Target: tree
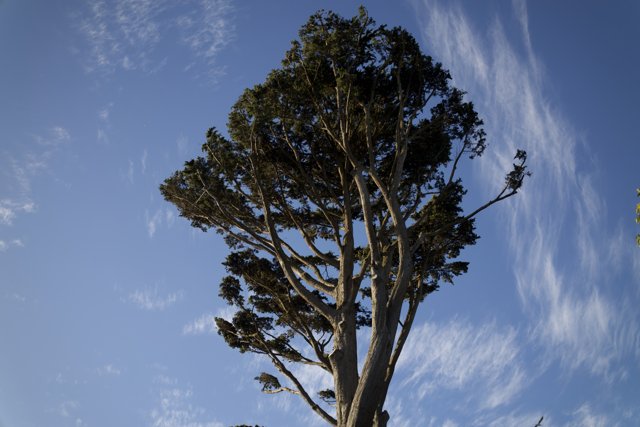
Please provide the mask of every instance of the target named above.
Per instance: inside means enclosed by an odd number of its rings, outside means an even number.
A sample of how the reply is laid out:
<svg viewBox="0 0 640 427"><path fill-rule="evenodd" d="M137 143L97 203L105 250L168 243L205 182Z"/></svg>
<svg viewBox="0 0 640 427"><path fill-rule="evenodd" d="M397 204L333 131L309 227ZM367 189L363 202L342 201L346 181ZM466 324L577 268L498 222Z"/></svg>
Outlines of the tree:
<svg viewBox="0 0 640 427"><path fill-rule="evenodd" d="M461 205L466 191L458 175L463 160L480 156L486 145L482 122L471 103L464 100L463 92L451 86L449 72L422 53L415 39L405 29L377 26L362 7L358 16L347 20L331 12L317 12L301 29L279 68L271 72L263 83L244 91L229 114L227 138L215 129L208 130L202 156L189 161L161 185L161 192L195 228L220 232L231 250L224 263L229 274L221 281L219 295L237 310L231 321L216 318L219 333L230 347L266 356L278 372L261 374L257 378L266 393L290 392L298 395L323 419L336 426L385 426L389 416L383 407L392 376L421 302L442 284L467 271L467 262L457 260L462 249L477 242L473 218L484 209L517 193L526 175L526 153L517 151L514 164L497 195L475 210L464 212ZM314 365L332 375L334 387L312 397L294 374L296 364ZM358 370L357 329L370 328L370 339L362 370Z"/></svg>

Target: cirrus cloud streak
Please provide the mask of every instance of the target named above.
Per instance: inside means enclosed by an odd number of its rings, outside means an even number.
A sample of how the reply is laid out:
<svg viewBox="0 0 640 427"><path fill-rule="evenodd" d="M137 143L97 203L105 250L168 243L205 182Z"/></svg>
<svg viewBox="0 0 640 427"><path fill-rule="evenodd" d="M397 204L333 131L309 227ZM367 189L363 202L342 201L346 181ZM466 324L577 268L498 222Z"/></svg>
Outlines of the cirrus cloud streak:
<svg viewBox="0 0 640 427"><path fill-rule="evenodd" d="M547 356L547 363L555 359L573 370L581 367L608 380L625 377L626 371L619 362L629 355L640 361L638 314L629 307L639 298L622 283L617 283L610 267L610 248L616 243L606 225L606 203L593 184L596 180L592 173L583 169L577 160L582 146L576 132L560 111L549 102L546 94L543 68L532 47L525 4L521 1L514 1L514 14L521 30L520 41L508 37L501 22L496 20L488 32L484 33L472 27L464 12L458 7L427 0L416 4L424 32L423 37L436 57L450 67L456 85L465 88L486 120L491 148L483 160L478 174L487 192L502 182L502 173L510 167L516 148L526 148L534 175L515 200L501 210L508 226L507 240L513 254L515 280L523 311L527 314L534 337Z"/></svg>

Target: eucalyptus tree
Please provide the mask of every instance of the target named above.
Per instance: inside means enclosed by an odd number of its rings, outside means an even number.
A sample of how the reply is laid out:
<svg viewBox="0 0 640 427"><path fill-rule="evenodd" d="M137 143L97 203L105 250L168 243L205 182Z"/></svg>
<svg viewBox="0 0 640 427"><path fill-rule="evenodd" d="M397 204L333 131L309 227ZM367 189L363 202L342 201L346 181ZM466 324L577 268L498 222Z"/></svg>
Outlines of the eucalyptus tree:
<svg viewBox="0 0 640 427"><path fill-rule="evenodd" d="M310 17L284 57L281 67L272 71L261 85L245 90L230 111L227 137L215 129L208 130L202 156L189 161L161 185L161 192L195 228L220 232L230 249L224 265L229 274L221 280L219 296L237 309L232 320L216 319L218 330L228 345L241 351L261 354L272 362L275 371L256 376L265 393L289 392L298 395L329 424L340 426L384 426L390 418L383 405L398 361L421 303L442 284L467 271L467 262L457 260L463 248L475 244L474 217L488 207L517 193L526 175L526 154L520 150L495 196L473 210L463 211L462 203L466 190L459 175L463 161L479 157L487 147L481 119L461 90L451 86L449 72L422 52L416 40L404 29L379 26L363 10L350 20L323 10ZM327 372L333 379L333 387L312 396L295 374L296 364L309 364ZM367 353L358 354L358 338L368 336ZM369 328L368 334L357 334L359 328Z"/></svg>

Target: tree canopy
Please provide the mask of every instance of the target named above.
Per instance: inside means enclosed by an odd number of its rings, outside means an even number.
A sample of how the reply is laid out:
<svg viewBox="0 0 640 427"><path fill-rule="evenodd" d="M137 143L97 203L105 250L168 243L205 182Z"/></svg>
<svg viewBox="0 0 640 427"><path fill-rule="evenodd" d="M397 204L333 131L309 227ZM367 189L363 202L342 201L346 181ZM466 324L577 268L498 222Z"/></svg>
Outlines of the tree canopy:
<svg viewBox="0 0 640 427"><path fill-rule="evenodd" d="M466 190L459 175L461 162L481 156L487 147L481 119L462 91L452 86L449 72L422 51L414 38L405 29L378 26L363 9L351 20L323 10L311 16L284 57L281 67L272 71L263 83L244 91L230 111L227 137L214 128L208 130L202 156L189 161L161 185L161 192L195 228L220 232L230 249L224 265L228 273L220 282L219 295L237 310L231 320L216 318L218 330L228 345L241 351L260 354L271 360L276 371L256 376L265 393L291 392L298 395L329 424L341 426L384 426L389 417L383 406L394 371L419 306L425 297L467 270L468 263L457 259L464 247L477 243L473 217L488 207L517 193L526 175L526 153L519 151L496 196L466 213L462 206ZM334 386L312 397L294 373L296 364L314 365L332 375ZM358 354L356 330L369 327L370 337L366 354Z"/></svg>

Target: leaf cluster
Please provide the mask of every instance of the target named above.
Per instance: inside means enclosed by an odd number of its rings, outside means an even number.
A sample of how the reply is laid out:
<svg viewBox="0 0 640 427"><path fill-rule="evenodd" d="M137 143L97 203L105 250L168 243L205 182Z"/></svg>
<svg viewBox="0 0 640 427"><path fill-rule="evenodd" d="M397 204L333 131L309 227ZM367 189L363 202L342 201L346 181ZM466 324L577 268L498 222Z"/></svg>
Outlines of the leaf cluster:
<svg viewBox="0 0 640 427"><path fill-rule="evenodd" d="M275 261L258 256L255 250L247 249L242 251L231 252L224 263L229 274L222 279L219 289L219 296L237 310L231 321L220 318L215 319L219 334L223 336L228 345L243 352L247 351L279 357L292 362L314 363L297 350L291 339L297 336L302 337L308 342L313 340L318 344L321 355L326 357L325 348L330 342L333 330L330 323L298 294L294 290L283 274L282 270ZM368 326L371 320L369 310L356 303L357 327ZM315 296L331 305L336 305L319 292L314 290ZM243 295L248 293L248 299Z"/></svg>

